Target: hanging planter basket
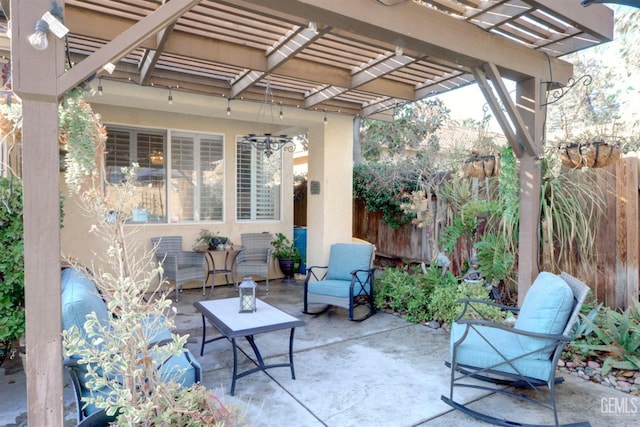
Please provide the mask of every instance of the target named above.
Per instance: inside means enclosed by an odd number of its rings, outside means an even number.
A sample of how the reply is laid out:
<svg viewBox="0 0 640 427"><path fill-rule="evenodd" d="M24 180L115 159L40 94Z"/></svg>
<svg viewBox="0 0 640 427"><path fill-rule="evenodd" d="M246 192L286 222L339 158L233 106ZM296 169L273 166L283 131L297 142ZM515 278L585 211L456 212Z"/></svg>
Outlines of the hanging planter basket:
<svg viewBox="0 0 640 427"><path fill-rule="evenodd" d="M592 142L579 144L572 144L561 149L561 159L563 164L570 168L577 169L585 167L594 168L598 168L605 167L615 162L621 157L622 151L619 143L607 143L603 141L596 141Z"/></svg>
<svg viewBox="0 0 640 427"><path fill-rule="evenodd" d="M499 171L499 163L495 155L486 155L482 156L476 156L468 158L465 162L463 168L468 177L477 178L483 178L497 176Z"/></svg>

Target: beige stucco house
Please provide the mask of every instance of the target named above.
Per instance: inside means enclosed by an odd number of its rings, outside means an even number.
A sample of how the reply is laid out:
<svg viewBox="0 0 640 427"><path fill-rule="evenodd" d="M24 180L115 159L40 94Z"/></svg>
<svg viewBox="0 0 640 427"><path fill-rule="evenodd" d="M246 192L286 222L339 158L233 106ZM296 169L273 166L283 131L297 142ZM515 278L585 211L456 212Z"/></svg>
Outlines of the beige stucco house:
<svg viewBox="0 0 640 427"><path fill-rule="evenodd" d="M0 0L12 38L0 37L0 48L11 61L12 83L23 104L23 163L25 223L25 262L27 321L29 425L62 425L62 364L60 348L60 250L75 254L83 260L92 256L85 248L91 238L86 233L88 222L72 211L66 213L64 230L59 232L58 102L67 91L85 82L101 85L103 94L90 101L117 139L106 159L117 166L116 149L130 147L124 160L146 160L147 188L139 197L151 221L138 224L143 241L158 235L181 234L187 248L203 225L237 240L243 231L292 232L292 153L283 153L281 176L271 175L271 201L280 198L268 218L255 216L251 204L243 206L244 189L238 192L238 176L257 171L256 157L244 164L235 140L242 134L266 132L257 128L272 122L268 118L255 122L268 85L273 86L275 102L284 112L283 129L288 134L309 133L308 264L325 262L331 243L351 240L351 176L354 117L388 117L396 106L477 82L521 164L521 213L520 235L519 268L523 297L536 272L537 220L540 168L536 161L543 144L545 91L566 84L574 67L559 57L613 38L613 11L598 4L583 9L577 0L348 0L58 0L69 34L60 38L48 33L49 47L38 51L28 42L38 22L51 8L51 0ZM504 88L503 77L516 81L515 98ZM211 191L197 193L188 183L210 186ZM187 162L192 154L207 162ZM165 168L166 161L181 168Z"/></svg>

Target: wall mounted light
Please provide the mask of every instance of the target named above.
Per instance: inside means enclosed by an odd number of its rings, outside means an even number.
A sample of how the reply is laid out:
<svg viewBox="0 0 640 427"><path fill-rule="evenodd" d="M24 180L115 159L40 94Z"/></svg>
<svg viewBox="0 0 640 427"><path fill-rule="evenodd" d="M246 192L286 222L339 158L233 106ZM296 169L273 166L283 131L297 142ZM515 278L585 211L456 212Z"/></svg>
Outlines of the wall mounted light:
<svg viewBox="0 0 640 427"><path fill-rule="evenodd" d="M173 104L173 99L171 87L169 87L168 104Z"/></svg>
<svg viewBox="0 0 640 427"><path fill-rule="evenodd" d="M283 115L282 102L280 102L280 107L279 116L280 120L283 120Z"/></svg>
<svg viewBox="0 0 640 427"><path fill-rule="evenodd" d="M98 85L97 92L98 90L98 95L100 96L104 95L103 94L102 77L99 77Z"/></svg>
<svg viewBox="0 0 640 427"><path fill-rule="evenodd" d="M226 111L226 115L229 116L231 115L230 100L228 97L228 103Z"/></svg>
<svg viewBox="0 0 640 427"><path fill-rule="evenodd" d="M327 125L328 121L327 114L326 115L326 110L325 108L324 113L323 124L326 125Z"/></svg>

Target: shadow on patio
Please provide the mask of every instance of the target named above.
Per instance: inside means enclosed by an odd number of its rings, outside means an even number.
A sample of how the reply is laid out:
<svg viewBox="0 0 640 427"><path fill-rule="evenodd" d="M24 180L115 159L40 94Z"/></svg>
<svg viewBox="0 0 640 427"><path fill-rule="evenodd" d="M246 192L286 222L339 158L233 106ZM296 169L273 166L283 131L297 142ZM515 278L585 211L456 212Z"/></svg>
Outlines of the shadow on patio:
<svg viewBox="0 0 640 427"><path fill-rule="evenodd" d="M226 404L241 404L251 425L262 426L355 426L360 425L411 426L455 426L486 425L452 409L440 400L440 395L449 393L449 372L443 362L448 359L448 333L409 323L398 317L380 312L361 323L347 321L347 311L339 308L317 316L302 315L302 279L291 285L277 280L270 283L270 293L266 295L262 281L257 292L259 298L306 322L295 331L294 356L296 379L291 379L289 368L276 368L250 375L237 381L235 397L229 395L233 362L231 345L226 339L207 344L203 358L199 356L202 336L202 318L192 303L203 299L201 288L184 290L177 305L176 332L190 334L188 347L202 364L204 384L215 392ZM566 382L557 388L560 422L590 421L593 426L636 426L637 420L633 396L565 374ZM0 426L26 426L26 395L24 373L0 369ZM526 422L552 423L551 414L504 398L469 390L467 399L479 408ZM266 363L286 362L288 346L288 329L255 336ZM253 367L255 357L245 339L239 341L239 371ZM72 392L67 384L64 395L66 419L65 425L72 426L75 419ZM234 287L221 286L214 289L213 298L226 298L237 295ZM626 405L627 413L620 413L621 405ZM208 336L216 333L209 325Z"/></svg>

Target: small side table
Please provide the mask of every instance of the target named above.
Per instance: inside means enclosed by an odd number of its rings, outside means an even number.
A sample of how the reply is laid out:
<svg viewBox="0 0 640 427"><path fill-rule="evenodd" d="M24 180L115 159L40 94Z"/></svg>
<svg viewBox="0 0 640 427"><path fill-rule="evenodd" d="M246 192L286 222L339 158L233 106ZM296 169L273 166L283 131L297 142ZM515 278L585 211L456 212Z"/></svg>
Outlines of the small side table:
<svg viewBox="0 0 640 427"><path fill-rule="evenodd" d="M216 283L216 274L224 274L227 285L235 282L235 278L234 267L237 255L241 250L243 248L235 248L228 250L210 250L205 253L205 257L207 268L207 275L205 279L205 286L208 281L210 276L213 276L209 296L210 296ZM224 262L218 262L218 266L216 266L215 256L216 252L220 254L224 253ZM229 275L231 275L232 281L229 281Z"/></svg>

